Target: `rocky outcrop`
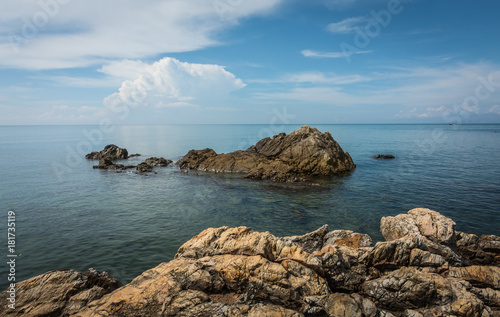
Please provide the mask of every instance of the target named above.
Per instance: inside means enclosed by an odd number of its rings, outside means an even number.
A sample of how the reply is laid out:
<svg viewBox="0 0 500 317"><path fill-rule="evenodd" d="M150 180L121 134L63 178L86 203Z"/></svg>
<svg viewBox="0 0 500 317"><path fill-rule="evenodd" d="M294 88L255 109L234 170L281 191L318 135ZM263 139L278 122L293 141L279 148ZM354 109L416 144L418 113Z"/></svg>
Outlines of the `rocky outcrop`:
<svg viewBox="0 0 500 317"><path fill-rule="evenodd" d="M154 157L146 159L146 161L139 164L137 166L133 165L129 165L117 164L113 163L110 159L105 158L101 158L98 165L93 166L94 169L98 169L115 170L122 171L128 169L136 169L140 173L153 172L153 167L157 166L162 167L167 166L173 162L172 161L161 158Z"/></svg>
<svg viewBox="0 0 500 317"><path fill-rule="evenodd" d="M395 159L395 156L390 154L378 154L373 156L374 159Z"/></svg>
<svg viewBox="0 0 500 317"><path fill-rule="evenodd" d="M257 179L269 179L279 181L303 181L318 177L328 177L349 172L355 169L355 165L348 153L343 151L339 144L335 141L329 132L321 133L318 129L312 128L307 125L289 134L282 133L270 138L262 139L255 145L244 151L237 151L225 154L218 154L211 149L197 150L191 150L177 163L181 169L215 172L243 173L246 178Z"/></svg>
<svg viewBox="0 0 500 317"><path fill-rule="evenodd" d="M456 231L452 220L434 211L418 208L400 216L383 218L381 222L382 233L387 240L373 246L370 236L345 230L330 231L326 225L308 234L278 238L268 232L256 232L247 227L223 227L206 229L180 247L174 259L145 272L126 285L111 292L100 291L89 297L83 296L84 290L68 292L66 288L76 278L59 273L63 279L45 284L47 295L32 295L41 290L42 281L53 272L17 284L19 303L26 303L22 311L12 311L0 306L0 315L31 316L52 316L57 306L62 316L183 316L393 316L467 316L500 316L500 268L495 263L498 253L495 235L476 239ZM469 265L480 252L491 254L480 258L484 265ZM470 247L470 253L462 252L459 242L469 241L462 246ZM59 282L62 290L55 287Z"/></svg>
<svg viewBox="0 0 500 317"><path fill-rule="evenodd" d="M159 158L155 157L151 157L145 160L146 165L147 164L154 167L157 166L164 167L169 165L174 162L172 160L168 160L162 157Z"/></svg>
<svg viewBox="0 0 500 317"><path fill-rule="evenodd" d="M113 144L109 144L111 145L106 145L104 149L102 151L98 152L92 152L86 155L85 158L87 159L96 160L100 160L104 158L106 159L113 160L126 159L129 157L127 149L121 148Z"/></svg>
<svg viewBox="0 0 500 317"><path fill-rule="evenodd" d="M62 270L52 271L16 284L15 291L16 296L14 309L7 307L9 294L6 292L0 293L0 301L2 304L0 308L0 316L72 316L82 310L91 302L123 286L118 280L112 277L105 272L99 272L91 268L87 272L83 273L72 270Z"/></svg>
<svg viewBox="0 0 500 317"><path fill-rule="evenodd" d="M129 169L136 168L136 166L132 165L114 164L111 160L106 158L103 158L99 160L99 164L93 166L94 169L98 169L117 170L124 170Z"/></svg>

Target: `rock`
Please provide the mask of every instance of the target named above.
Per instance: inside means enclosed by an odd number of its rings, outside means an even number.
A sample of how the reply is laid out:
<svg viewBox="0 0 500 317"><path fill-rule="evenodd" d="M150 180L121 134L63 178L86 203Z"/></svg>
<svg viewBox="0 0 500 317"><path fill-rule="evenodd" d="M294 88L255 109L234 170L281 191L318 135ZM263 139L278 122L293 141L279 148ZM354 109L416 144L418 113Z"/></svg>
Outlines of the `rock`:
<svg viewBox="0 0 500 317"><path fill-rule="evenodd" d="M381 230L388 240L371 247L372 240L369 236L346 230L329 231L326 225L308 234L278 238L268 232L257 232L247 227L223 227L206 229L181 246L173 260L146 271L127 285L120 287L120 283L108 275L91 270L85 274L72 271L54 271L17 284L16 301L19 310L7 310L7 306L0 307L0 315L27 316L274 316L330 316L417 317L438 316L491 317L500 316L500 267L492 265L467 265L465 261L461 263L462 267L453 266L448 260L458 255L456 246L473 255L490 254L489 259L498 257L498 237L468 235L455 230L454 222L434 211L416 208L407 214L384 218L381 222ZM5 303L9 294L5 290L0 296Z"/></svg>
<svg viewBox="0 0 500 317"><path fill-rule="evenodd" d="M325 237L325 244L338 245L345 245L352 248L371 247L373 242L370 236L363 234L356 233L352 231L348 230L336 230L328 233Z"/></svg>
<svg viewBox="0 0 500 317"><path fill-rule="evenodd" d="M282 133L271 138L262 139L255 145L244 151L237 151L226 154L218 154L211 149L197 150L191 150L178 162L179 168L184 169L218 172L244 173L246 178L259 179L269 179L277 181L303 181L318 177L328 177L352 171L356 167L348 153L344 151L328 132L323 133L307 125L289 134Z"/></svg>
<svg viewBox="0 0 500 317"><path fill-rule="evenodd" d="M409 211L408 214L401 214L394 217L383 217L381 221L381 233L387 241L395 240L406 236L419 237L423 241L421 249L430 251L441 256L448 262L453 265L462 265L471 263L467 259L460 255L457 250L456 234L455 229L455 222L435 211L423 208L417 208Z"/></svg>
<svg viewBox="0 0 500 317"><path fill-rule="evenodd" d="M162 157L158 158L154 157L152 157L145 160L145 162L151 166L156 167L154 166L164 167L174 162L171 160L166 160L166 159Z"/></svg>
<svg viewBox="0 0 500 317"><path fill-rule="evenodd" d="M137 165L136 170L141 173L148 172L152 172L153 169L152 166L145 162L144 162Z"/></svg>
<svg viewBox="0 0 500 317"><path fill-rule="evenodd" d="M456 232L457 238L457 247L460 254L470 260L473 264L484 265L493 265L500 266L500 237L489 235L483 235L479 237L473 234L468 234L458 231Z"/></svg>
<svg viewBox="0 0 500 317"><path fill-rule="evenodd" d="M118 280L112 277L105 272L99 272L93 269L89 269L86 273L82 273L72 270L62 270L52 271L16 284L16 296L15 309L13 310L7 307L8 292L4 292L0 294L0 301L3 303L0 306L0 316L72 316L92 301L98 299L122 286Z"/></svg>
<svg viewBox="0 0 500 317"><path fill-rule="evenodd" d="M142 155L140 154L139 154L135 153L137 154L132 154L128 155L127 159L130 158L134 157L138 157Z"/></svg>
<svg viewBox="0 0 500 317"><path fill-rule="evenodd" d="M106 145L104 149L102 151L98 152L92 152L86 155L86 159L97 160L99 160L105 158L111 160L127 159L128 157L128 151L113 144L109 144L111 145Z"/></svg>
<svg viewBox="0 0 500 317"><path fill-rule="evenodd" d="M394 155L388 154L378 154L373 156L374 159L395 159L396 157Z"/></svg>
<svg viewBox="0 0 500 317"><path fill-rule="evenodd" d="M93 166L94 169L98 169L117 170L124 170L134 168L137 166L130 165L124 166L126 165L118 164L114 164L111 160L106 158L103 158L99 160L99 164Z"/></svg>
<svg viewBox="0 0 500 317"><path fill-rule="evenodd" d="M126 165L119 164L115 164L109 159L105 158L101 158L98 165L94 165L93 168L96 169L118 170L124 170L134 168L137 166L130 165L124 166Z"/></svg>

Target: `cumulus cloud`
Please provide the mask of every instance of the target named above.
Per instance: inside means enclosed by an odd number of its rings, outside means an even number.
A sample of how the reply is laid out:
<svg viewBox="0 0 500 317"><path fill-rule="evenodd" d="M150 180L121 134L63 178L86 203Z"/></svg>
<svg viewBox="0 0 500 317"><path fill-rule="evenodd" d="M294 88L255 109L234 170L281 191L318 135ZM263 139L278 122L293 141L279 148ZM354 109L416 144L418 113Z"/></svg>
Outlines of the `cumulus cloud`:
<svg viewBox="0 0 500 317"><path fill-rule="evenodd" d="M202 64L193 64L180 61L176 59L167 57L150 65L142 63L135 63L136 67L135 71L139 74L135 80L127 80L122 83L119 91L105 98L104 105L110 110L115 111L124 107L152 106L160 108L173 107L187 107L216 106L222 101L233 91L245 87L244 83L233 74L218 65ZM110 64L105 70L109 72L120 68ZM126 73L135 73L132 66ZM126 62L129 66L132 64Z"/></svg>
<svg viewBox="0 0 500 317"><path fill-rule="evenodd" d="M83 67L96 64L101 64L110 59L139 59L163 53L183 52L196 50L220 44L215 35L220 31L237 24L239 20L250 16L268 14L284 0L223 1L189 0L150 0L146 3L140 0L102 1L97 0L77 1L46 0L42 1L17 0L17 1L0 1L0 11L2 15L0 22L0 66L33 69L49 69Z"/></svg>

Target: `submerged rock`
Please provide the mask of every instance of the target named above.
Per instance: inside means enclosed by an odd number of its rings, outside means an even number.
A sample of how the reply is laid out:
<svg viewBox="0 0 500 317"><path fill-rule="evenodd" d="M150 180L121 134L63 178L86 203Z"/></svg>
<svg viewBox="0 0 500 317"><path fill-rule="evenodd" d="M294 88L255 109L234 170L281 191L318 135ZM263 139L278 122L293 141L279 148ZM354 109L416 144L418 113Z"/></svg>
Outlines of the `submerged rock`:
<svg viewBox="0 0 500 317"><path fill-rule="evenodd" d="M121 148L113 144L109 144L111 145L106 145L104 149L102 151L98 152L92 152L86 155L85 157L86 159L97 160L103 159L103 158L111 160L126 159L129 157L127 149Z"/></svg>
<svg viewBox="0 0 500 317"><path fill-rule="evenodd" d="M145 162L144 162L137 165L136 170L141 173L150 172L152 172L153 168L152 166Z"/></svg>
<svg viewBox="0 0 500 317"><path fill-rule="evenodd" d="M117 170L123 170L135 168L137 166L132 165L128 165L126 166L122 164L117 164L113 163L110 159L105 158L101 158L98 165L93 166L94 169L98 169Z"/></svg>
<svg viewBox="0 0 500 317"><path fill-rule="evenodd" d="M373 158L378 159L395 159L395 156L390 154L376 154L378 155L374 155Z"/></svg>
<svg viewBox="0 0 500 317"><path fill-rule="evenodd" d="M118 285L112 277L99 275L91 279L76 271L56 271L16 284L20 310L9 310L6 305L0 307L0 315L5 316L236 316L439 316L500 316L500 267L493 265L469 265L482 251L492 255L487 258L494 259L499 255L498 244L499 238L494 236L480 238L456 232L454 221L432 210L418 208L399 216L382 218L381 230L387 241L371 246L371 238L367 235L345 230L330 231L326 225L308 234L278 238L268 232L256 232L247 227L223 227L206 229L180 247L174 259L145 272L126 285L117 289ZM459 252L456 242L461 243L467 252ZM8 295L5 290L0 297L5 299Z"/></svg>
<svg viewBox="0 0 500 317"><path fill-rule="evenodd" d="M318 177L328 177L353 171L356 167L348 153L343 151L339 144L335 141L329 132L321 133L318 129L305 126L289 134L282 133L270 138L262 139L255 145L244 151L237 151L225 154L218 154L211 149L197 150L192 150L183 157L178 163L180 168L194 170L214 172L227 172L244 173L246 178L259 179L269 179L279 181L303 181Z"/></svg>

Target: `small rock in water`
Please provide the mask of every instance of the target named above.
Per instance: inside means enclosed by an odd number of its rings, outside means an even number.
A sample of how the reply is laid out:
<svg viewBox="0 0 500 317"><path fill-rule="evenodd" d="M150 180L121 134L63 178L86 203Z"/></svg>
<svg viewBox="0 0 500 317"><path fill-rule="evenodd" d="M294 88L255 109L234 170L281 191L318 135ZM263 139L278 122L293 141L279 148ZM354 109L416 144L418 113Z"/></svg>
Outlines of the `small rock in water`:
<svg viewBox="0 0 500 317"><path fill-rule="evenodd" d="M373 157L373 158L378 159L395 159L395 156L390 154L378 154L374 156Z"/></svg>

